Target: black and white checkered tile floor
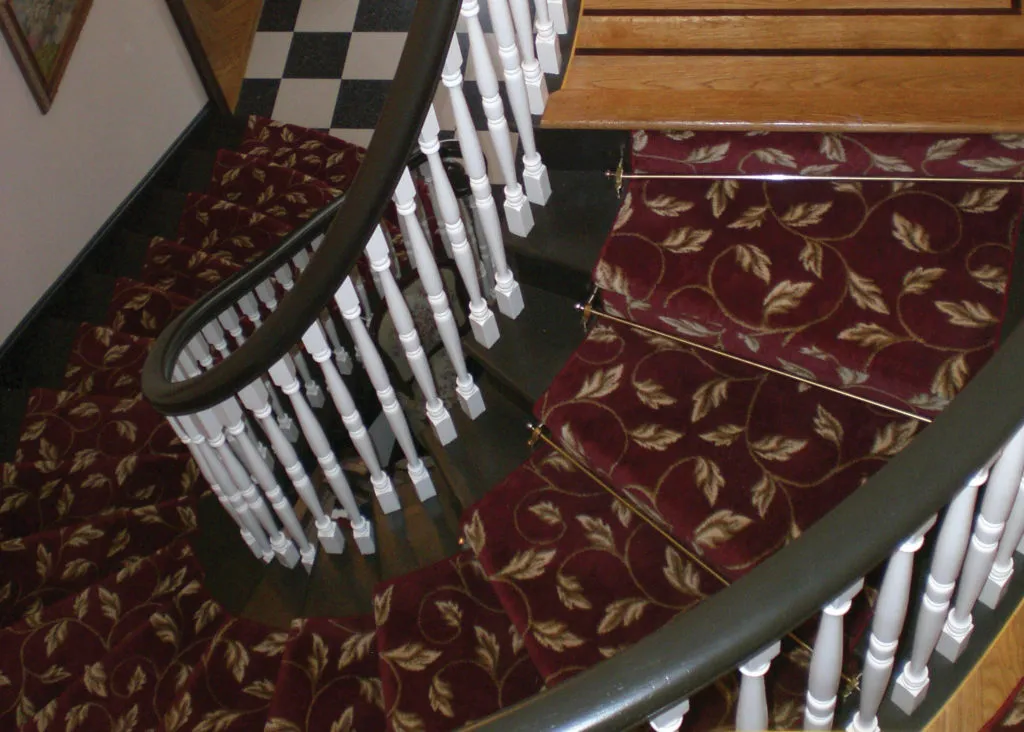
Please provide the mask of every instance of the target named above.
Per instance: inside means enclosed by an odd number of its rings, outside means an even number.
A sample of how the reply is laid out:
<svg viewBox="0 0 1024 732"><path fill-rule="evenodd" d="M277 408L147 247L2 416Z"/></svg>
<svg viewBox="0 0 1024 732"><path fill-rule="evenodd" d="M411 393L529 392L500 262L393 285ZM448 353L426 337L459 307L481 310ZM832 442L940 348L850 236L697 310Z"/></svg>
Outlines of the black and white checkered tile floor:
<svg viewBox="0 0 1024 732"><path fill-rule="evenodd" d="M337 137L361 145L368 144L386 98L412 19L417 0L265 0L236 111L240 116L255 114L330 132ZM471 59L464 65L465 91L479 131L487 129ZM455 129L446 90L441 85L434 103L443 131ZM499 77L501 65L488 17L486 0L482 0L480 16ZM493 151L488 135L481 135L481 143L489 163L493 162ZM489 164L493 183L502 184L496 163ZM464 55L468 59L468 36L460 31L459 38ZM565 58L572 35L561 36ZM509 111L505 114L513 132L516 128Z"/></svg>

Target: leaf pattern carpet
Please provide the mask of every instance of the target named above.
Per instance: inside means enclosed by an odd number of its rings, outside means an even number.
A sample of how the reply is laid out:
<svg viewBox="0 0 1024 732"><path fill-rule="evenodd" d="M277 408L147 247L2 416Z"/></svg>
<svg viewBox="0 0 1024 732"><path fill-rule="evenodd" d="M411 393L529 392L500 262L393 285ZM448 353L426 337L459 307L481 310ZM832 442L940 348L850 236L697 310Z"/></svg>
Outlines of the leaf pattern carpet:
<svg viewBox="0 0 1024 732"><path fill-rule="evenodd" d="M886 407L927 415L938 413L988 359L997 344L1021 212L1020 188L991 184L889 182L770 184L719 180L631 182L593 276L605 309L627 322L597 322L534 408L552 439L463 515L466 551L376 587L370 616L301 619L278 629L230 614L211 597L189 540L197 532L196 499L209 488L186 449L140 394L139 376L154 337L189 304L256 259L351 184L363 151L314 131L252 117L239 149L219 152L208 189L189 195L176 238L153 238L138 279L119 279L105 322L80 325L61 390L35 389L30 396L14 461L2 465L0 499L0 728L26 730L366 731L449 730L521 701L618 653L699 603L800 535L913 440L923 423ZM1016 136L973 137L639 133L632 138L635 171L947 176L968 171L992 177L1024 176L1024 139ZM809 657L803 645L787 640L768 677L771 723L780 729L800 725ZM728 728L736 712L737 680L728 676L693 697L684 730ZM682 344L679 335L875 400L872 406ZM863 592L847 621L848 650L861 642L874 594ZM1009 703L1000 724L1013 729L1016 705ZM797 633L812 641L813 621Z"/></svg>

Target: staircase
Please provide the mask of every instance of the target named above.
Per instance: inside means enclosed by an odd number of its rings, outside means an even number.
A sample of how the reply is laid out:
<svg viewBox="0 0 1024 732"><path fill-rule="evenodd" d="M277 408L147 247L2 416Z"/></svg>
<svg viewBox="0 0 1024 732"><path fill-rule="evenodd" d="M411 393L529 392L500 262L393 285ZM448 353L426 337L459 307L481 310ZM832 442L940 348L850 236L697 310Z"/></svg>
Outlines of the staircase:
<svg viewBox="0 0 1024 732"><path fill-rule="evenodd" d="M509 103L523 146L517 166L495 73L475 33L476 2L462 4L484 108L508 185L492 188L462 88L460 47L449 44L459 5L420 6L383 120L368 152L315 131L253 118L225 149L190 157L192 191L153 198L135 263L92 282L110 304L67 332L71 346L53 383L28 390L0 493L0 727L15 729L307 730L586 729L846 729L920 728L1022 592L1014 563L1024 535L1024 446L1014 270L1024 193L1019 135L634 131L620 201L591 175L547 169L524 121L546 99L535 80L558 20L522 3L490 0ZM430 100L438 75L454 100L457 146L441 140ZM333 592L287 607L295 587ZM176 222L160 214L168 197L181 204Z"/></svg>

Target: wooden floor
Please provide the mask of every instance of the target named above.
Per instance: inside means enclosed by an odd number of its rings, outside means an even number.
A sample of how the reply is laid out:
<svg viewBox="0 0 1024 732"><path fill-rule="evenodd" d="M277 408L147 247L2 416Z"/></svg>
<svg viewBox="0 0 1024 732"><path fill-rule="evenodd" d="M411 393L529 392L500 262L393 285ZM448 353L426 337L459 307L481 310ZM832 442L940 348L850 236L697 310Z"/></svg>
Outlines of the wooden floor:
<svg viewBox="0 0 1024 732"><path fill-rule="evenodd" d="M230 109L234 109L237 103L252 43L262 8L262 0L184 0L184 4L203 49Z"/></svg>
<svg viewBox="0 0 1024 732"><path fill-rule="evenodd" d="M1016 132L1024 130L1024 97L1011 91L1024 71L1024 14L1014 0L631 0L584 0L571 61L561 89L552 95L542 123L547 127L831 130L969 132Z"/></svg>
<svg viewBox="0 0 1024 732"><path fill-rule="evenodd" d="M980 729L998 710L1024 676L1024 602L1021 603L982 659L975 667L951 700L946 703L941 711L925 728L925 732L964 732Z"/></svg>

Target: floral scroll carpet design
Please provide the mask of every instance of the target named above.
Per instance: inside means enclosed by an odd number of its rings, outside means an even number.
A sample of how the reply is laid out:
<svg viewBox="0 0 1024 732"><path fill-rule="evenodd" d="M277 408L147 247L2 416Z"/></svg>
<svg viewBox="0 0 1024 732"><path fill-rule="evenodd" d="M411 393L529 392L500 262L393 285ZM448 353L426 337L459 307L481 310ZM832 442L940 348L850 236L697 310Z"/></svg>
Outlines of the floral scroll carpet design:
<svg viewBox="0 0 1024 732"><path fill-rule="evenodd" d="M373 612L362 616L301 618L282 629L231 615L210 596L189 541L198 529L196 503L208 486L188 451L140 393L140 371L156 335L197 298L257 259L350 186L364 151L320 132L253 118L238 149L219 152L207 190L189 195L174 238L153 238L137 278L119 278L104 322L80 325L61 387L30 392L16 453L0 475L0 727L34 732L84 730L415 732L454 729L553 687L626 649L695 607L804 532L914 440L924 424L885 405L935 415L954 397L997 347L1021 209L1019 187L998 183L859 181L782 184L745 181L636 181L630 186L594 274L606 308L625 322L597 322L534 408L551 438L463 515L464 552L374 587ZM633 166L655 172L953 175L965 169L994 178L1021 176L1024 144L1017 138L636 133ZM814 618L787 640L767 679L772 726L791 729L801 725ZM694 732L729 727L735 716L739 684L732 674L694 696L683 728ZM425 347L437 345L430 312L415 281L393 209L383 217ZM682 344L679 335L876 400L873 406ZM852 675L875 595L869 586L847 618L846 662ZM381 343L397 344L387 317L372 321ZM1019 727L1018 698L992 724ZM439 258L443 251L429 206L423 212ZM459 286L444 270L453 303Z"/></svg>

